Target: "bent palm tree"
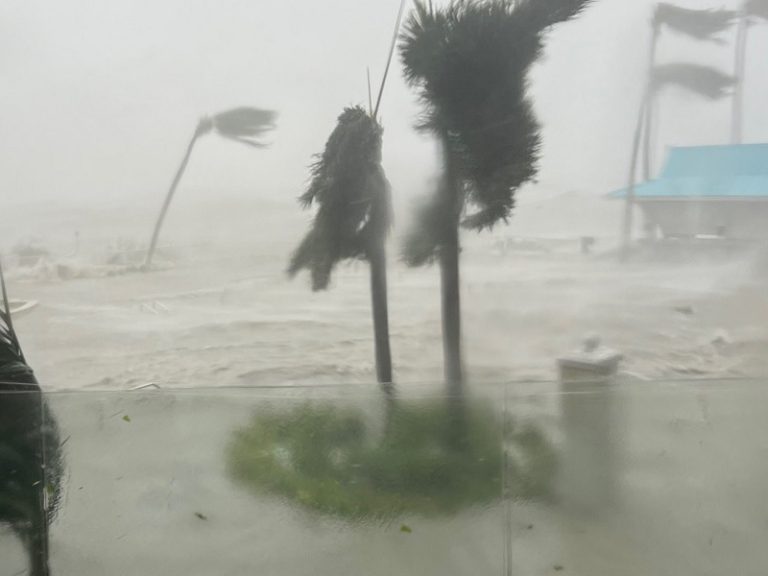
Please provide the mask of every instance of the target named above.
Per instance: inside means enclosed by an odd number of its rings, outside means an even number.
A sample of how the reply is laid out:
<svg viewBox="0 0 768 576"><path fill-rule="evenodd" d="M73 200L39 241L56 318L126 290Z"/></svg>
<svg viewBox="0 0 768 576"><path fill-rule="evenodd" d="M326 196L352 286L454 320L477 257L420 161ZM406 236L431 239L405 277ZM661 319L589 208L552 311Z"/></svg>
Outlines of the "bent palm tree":
<svg viewBox="0 0 768 576"><path fill-rule="evenodd" d="M442 147L443 174L436 192L418 213L418 224L407 239L405 250L406 261L414 267L438 260L441 272L443 340L446 381L453 391L461 390L464 378L461 354L459 267L459 226L480 231L508 219L513 209L516 191L535 176L540 144L539 126L527 93L527 72L542 53L545 32L550 26L577 16L591 0L453 0L446 8L436 10L431 3L419 1L406 23L399 46L407 83L418 89L425 111L418 127L435 135ZM465 214L470 206L475 212Z"/></svg>
<svg viewBox="0 0 768 576"><path fill-rule="evenodd" d="M59 438L56 424L45 402L32 370L26 363L13 326L1 268L0 285L2 292L0 315L0 523L8 524L21 539L28 554L28 562L31 576L48 576L48 530L50 518L58 502L60 490L61 462Z"/></svg>
<svg viewBox="0 0 768 576"><path fill-rule="evenodd" d="M657 94L667 87L677 87L712 101L725 97L734 83L734 79L712 67L687 63L673 63L653 67L646 92L642 99L637 126L634 133L624 214L622 237L621 259L625 260L629 257L632 235L634 202L635 198L636 168L640 151L640 139L643 133L643 127L645 123L646 137L648 128L647 120L651 113L652 101L650 94Z"/></svg>
<svg viewBox="0 0 768 576"><path fill-rule="evenodd" d="M656 114L656 99L657 93L654 89L653 78L656 67L656 57L657 47L661 32L664 27L675 33L684 35L700 41L720 42L719 35L731 27L735 16L733 11L722 9L692 9L681 7L665 2L659 2L656 7L651 23L652 29L648 69L649 70L648 85L644 98L648 100L642 105L645 109L643 155L643 173L645 180L651 179L653 172L652 160L653 138L653 127Z"/></svg>
<svg viewBox="0 0 768 576"><path fill-rule="evenodd" d="M294 276L303 269L309 270L313 291L328 289L334 267L343 260L360 259L369 262L376 354L377 377L380 384L392 383L391 356L389 342L386 273L386 240L391 224L390 187L381 165L382 143L382 129L378 122L362 108L358 106L345 109L338 119L337 125L327 141L324 152L318 156L311 169L312 178L308 189L299 199L306 209L316 204L317 209L312 227L292 256L288 270L289 276Z"/></svg>
<svg viewBox="0 0 768 576"><path fill-rule="evenodd" d="M220 113L211 117L203 117L199 122L188 145L186 152L172 182L171 186L167 194L154 228L144 265L145 270L150 267L155 252L161 229L177 187L185 171L195 144L200 137L214 131L221 136L257 148L263 148L268 146L258 139L275 127L276 112L248 107L240 107Z"/></svg>
<svg viewBox="0 0 768 576"><path fill-rule="evenodd" d="M346 108L340 116L323 152L312 167L312 179L308 190L299 200L306 209L316 203L317 210L313 226L291 258L288 273L292 277L302 269L310 270L313 291L327 289L334 266L344 259L363 259L369 262L377 379L387 393L392 393L393 377L389 335L386 263L386 240L391 227L392 215L390 187L381 165L382 129L377 120L406 2L401 0L386 63L375 106L373 107L369 71L368 76L369 115L359 106Z"/></svg>

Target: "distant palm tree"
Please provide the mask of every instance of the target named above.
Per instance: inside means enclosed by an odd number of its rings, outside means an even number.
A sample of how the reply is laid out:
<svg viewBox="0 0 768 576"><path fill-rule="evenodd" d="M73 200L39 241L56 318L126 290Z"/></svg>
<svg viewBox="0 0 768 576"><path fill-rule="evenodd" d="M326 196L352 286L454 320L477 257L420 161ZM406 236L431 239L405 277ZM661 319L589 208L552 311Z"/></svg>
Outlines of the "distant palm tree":
<svg viewBox="0 0 768 576"><path fill-rule="evenodd" d="M654 71L656 67L656 59L658 42L662 31L665 27L674 33L681 34L700 41L720 42L718 35L730 28L736 15L733 11L722 9L715 10L709 9L692 9L680 7L666 2L660 2L656 6L651 23L652 31L649 58L648 84L645 97L647 101L644 105L645 109L643 159L643 176L646 181L653 177L653 126L656 115L657 85L653 84Z"/></svg>
<svg viewBox="0 0 768 576"><path fill-rule="evenodd" d="M448 6L436 10L431 2L417 1L415 9L406 22L399 46L407 82L418 90L424 109L418 128L434 135L442 147L443 174L435 194L419 211L417 224L407 240L405 250L406 261L415 267L437 260L441 270L442 315L445 374L449 389L457 392L462 389L464 378L461 349L459 258L460 251L459 226L480 231L508 219L514 206L515 191L535 177L540 145L539 128L527 90L529 69L542 53L545 32L553 25L576 16L589 4L589 0L453 0Z"/></svg>
<svg viewBox="0 0 768 576"><path fill-rule="evenodd" d="M62 463L57 426L45 402L32 370L27 364L14 330L2 272L0 267L0 286L2 290L0 309L0 524L8 524L20 538L28 554L28 562L31 576L49 576L48 530L51 516L59 500Z"/></svg>
<svg viewBox="0 0 768 576"><path fill-rule="evenodd" d="M646 94L642 100L633 140L623 222L621 258L625 261L629 256L631 246L637 165L639 161L641 139L644 127L647 132L649 128L647 121L652 112L652 99L648 97L649 93L658 94L664 89L670 86L675 86L710 100L718 100L727 95L734 82L733 78L711 67L685 63L674 63L656 66L652 69Z"/></svg>
<svg viewBox="0 0 768 576"><path fill-rule="evenodd" d="M202 136L214 131L221 136L257 148L263 148L268 146L258 139L275 127L276 112L247 107L240 107L217 114L211 117L203 117L199 122L188 145L186 152L169 189L154 228L144 265L147 270L151 265L163 223L177 187L185 171L193 149L198 139Z"/></svg>
<svg viewBox="0 0 768 576"><path fill-rule="evenodd" d="M768 22L768 0L746 0L739 12L735 56L735 70L736 84L733 97L732 124L732 144L740 144L743 140L743 110L744 88L746 77L746 58L749 28L757 18Z"/></svg>
<svg viewBox="0 0 768 576"><path fill-rule="evenodd" d="M388 323L386 267L386 239L391 226L390 187L381 165L382 155L382 129L373 116L357 105L344 110L326 144L324 152L318 156L311 169L312 178L308 189L299 199L304 208L317 207L312 227L293 254L287 270L292 277L304 268L310 272L313 291L328 289L333 268L344 259L359 259L369 262L376 355L377 378L381 384L392 383L392 370Z"/></svg>
<svg viewBox="0 0 768 576"><path fill-rule="evenodd" d="M730 27L735 16L734 12L727 10L693 9L683 8L662 1L656 6L652 20L652 36L646 85L642 96L637 125L633 137L622 230L621 257L624 261L629 257L632 235L636 177L642 141L643 173L644 180L650 180L653 174L652 159L653 124L656 117L657 100L660 93L669 86L676 86L711 100L716 100L726 96L734 81L731 77L712 67L686 63L677 63L657 65L656 60L657 45L661 31L665 27L674 32L702 41L720 42L718 35Z"/></svg>

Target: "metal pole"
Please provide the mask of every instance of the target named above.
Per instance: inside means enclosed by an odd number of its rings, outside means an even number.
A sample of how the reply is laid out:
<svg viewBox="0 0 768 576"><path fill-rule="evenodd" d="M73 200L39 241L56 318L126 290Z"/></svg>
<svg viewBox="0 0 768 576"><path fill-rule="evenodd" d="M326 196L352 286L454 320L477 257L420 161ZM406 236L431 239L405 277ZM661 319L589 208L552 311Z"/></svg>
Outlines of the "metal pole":
<svg viewBox="0 0 768 576"><path fill-rule="evenodd" d="M385 86L387 79L399 32L407 0L401 0L397 16L393 34L384 73L373 113L373 119L377 118Z"/></svg>
<svg viewBox="0 0 768 576"><path fill-rule="evenodd" d="M642 101L633 139L630 167L626 192L626 197L622 237L621 260L625 261L628 259L631 247L633 219L633 211L635 200L635 182L641 137L644 123L647 117L648 99L646 95Z"/></svg>

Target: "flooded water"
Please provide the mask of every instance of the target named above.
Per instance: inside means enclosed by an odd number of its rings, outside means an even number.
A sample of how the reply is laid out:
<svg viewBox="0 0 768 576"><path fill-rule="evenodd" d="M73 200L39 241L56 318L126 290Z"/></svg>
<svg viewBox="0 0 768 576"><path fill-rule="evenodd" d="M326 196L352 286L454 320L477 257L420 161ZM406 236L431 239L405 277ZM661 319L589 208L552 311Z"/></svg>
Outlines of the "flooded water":
<svg viewBox="0 0 768 576"><path fill-rule="evenodd" d="M11 297L39 300L38 307L18 320L17 328L29 359L45 387L124 389L152 382L184 387L368 382L374 379L368 268L363 262L340 267L328 292L312 293L304 276L289 280L285 274L288 258L300 236L292 231L301 214L287 202L268 219L269 226L253 226L250 215L259 212L258 203L240 202L211 213L241 214L216 239L197 228L189 229L185 222L200 223L202 211L179 214L169 232L176 246L172 267L147 273L109 274L121 269L107 266L107 248L122 236L141 242L141 228L131 223L121 235L109 228L83 236L80 256L66 256L67 244L48 242L53 254L45 267L8 269ZM759 375L764 365L761 347L768 339L768 303L749 253L733 259L716 258L689 262L640 260L620 266L608 239L591 256L579 253L579 238L530 237L501 254L498 242L511 236L515 229L482 236L465 236L462 275L465 354L471 377L478 381L551 380L555 375L555 358L579 346L584 334L595 333L626 356L625 369L644 377ZM440 331L439 271L435 268L409 269L399 261L399 237L394 237L390 247L389 290L393 355L396 379L403 384L438 380L443 376Z"/></svg>

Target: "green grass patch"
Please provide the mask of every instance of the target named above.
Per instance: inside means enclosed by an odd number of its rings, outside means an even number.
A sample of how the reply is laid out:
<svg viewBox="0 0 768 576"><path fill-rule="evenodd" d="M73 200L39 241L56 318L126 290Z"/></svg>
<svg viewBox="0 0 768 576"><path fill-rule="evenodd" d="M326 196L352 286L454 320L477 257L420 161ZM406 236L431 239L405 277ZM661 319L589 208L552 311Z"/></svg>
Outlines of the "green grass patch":
<svg viewBox="0 0 768 576"><path fill-rule="evenodd" d="M327 404L308 403L288 411L259 414L245 427L235 432L227 452L228 468L234 480L256 493L278 495L314 511L341 517L392 519L405 513L424 515L450 514L471 506L488 505L505 497L546 500L550 495L556 464L555 452L543 433L531 425L517 425L509 420L503 422L489 404L469 403L451 407L444 402L407 402L400 400L392 405L385 422L374 427L360 410Z"/></svg>

